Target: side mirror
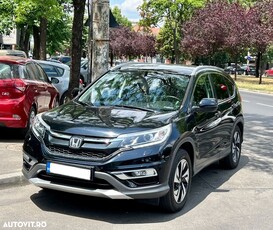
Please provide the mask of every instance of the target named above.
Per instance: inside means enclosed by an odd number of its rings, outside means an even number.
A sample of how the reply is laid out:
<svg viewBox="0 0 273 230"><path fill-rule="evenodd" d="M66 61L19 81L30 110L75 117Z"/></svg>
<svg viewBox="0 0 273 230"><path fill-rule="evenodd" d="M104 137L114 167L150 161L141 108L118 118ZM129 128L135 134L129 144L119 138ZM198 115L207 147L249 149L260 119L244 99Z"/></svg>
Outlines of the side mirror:
<svg viewBox="0 0 273 230"><path fill-rule="evenodd" d="M80 90L79 88L74 88L71 93L72 98L75 98L78 94Z"/></svg>
<svg viewBox="0 0 273 230"><path fill-rule="evenodd" d="M54 84L58 84L59 82L60 81L56 78L54 78L52 77L50 81L50 82Z"/></svg>
<svg viewBox="0 0 273 230"><path fill-rule="evenodd" d="M208 113L217 111L218 107L218 104L217 99L213 98L203 98L200 102L198 106L195 106L192 108L194 112L201 112Z"/></svg>

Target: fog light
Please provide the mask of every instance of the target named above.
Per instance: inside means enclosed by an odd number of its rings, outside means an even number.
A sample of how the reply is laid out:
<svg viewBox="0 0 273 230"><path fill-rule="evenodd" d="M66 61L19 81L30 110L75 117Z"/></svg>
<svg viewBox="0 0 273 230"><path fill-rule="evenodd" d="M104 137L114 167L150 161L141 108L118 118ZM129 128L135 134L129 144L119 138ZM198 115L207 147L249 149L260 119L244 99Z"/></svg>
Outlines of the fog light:
<svg viewBox="0 0 273 230"><path fill-rule="evenodd" d="M132 176L138 176L136 177L142 176L146 176L147 174L145 170L141 170L143 171L138 171L132 172Z"/></svg>
<svg viewBox="0 0 273 230"><path fill-rule="evenodd" d="M146 168L148 169L131 170L125 171L113 172L111 173L120 179L125 180L140 178L153 177L158 175L156 170L153 168Z"/></svg>

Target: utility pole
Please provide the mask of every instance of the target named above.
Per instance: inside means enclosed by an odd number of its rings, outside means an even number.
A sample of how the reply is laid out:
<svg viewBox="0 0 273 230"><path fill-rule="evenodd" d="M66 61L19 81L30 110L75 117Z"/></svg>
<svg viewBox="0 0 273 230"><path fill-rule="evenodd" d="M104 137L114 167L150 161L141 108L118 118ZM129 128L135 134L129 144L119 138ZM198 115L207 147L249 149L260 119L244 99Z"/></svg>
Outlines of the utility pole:
<svg viewBox="0 0 273 230"><path fill-rule="evenodd" d="M108 71L109 65L109 0L93 0L92 3L92 40L92 72L91 70L92 81L96 80L99 76Z"/></svg>

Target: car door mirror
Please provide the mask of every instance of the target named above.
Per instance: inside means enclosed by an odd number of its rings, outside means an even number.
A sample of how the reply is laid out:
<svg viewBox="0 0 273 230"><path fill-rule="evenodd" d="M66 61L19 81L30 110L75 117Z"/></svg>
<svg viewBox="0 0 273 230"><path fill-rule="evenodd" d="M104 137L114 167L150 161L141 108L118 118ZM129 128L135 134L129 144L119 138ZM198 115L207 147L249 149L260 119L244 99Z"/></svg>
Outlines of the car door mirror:
<svg viewBox="0 0 273 230"><path fill-rule="evenodd" d="M217 99L213 98L203 98L200 102L198 106L193 106L192 110L195 112L201 112L208 113L217 111L218 107L218 104Z"/></svg>
<svg viewBox="0 0 273 230"><path fill-rule="evenodd" d="M51 78L50 82L54 84L58 84L59 82L60 81L56 78Z"/></svg>

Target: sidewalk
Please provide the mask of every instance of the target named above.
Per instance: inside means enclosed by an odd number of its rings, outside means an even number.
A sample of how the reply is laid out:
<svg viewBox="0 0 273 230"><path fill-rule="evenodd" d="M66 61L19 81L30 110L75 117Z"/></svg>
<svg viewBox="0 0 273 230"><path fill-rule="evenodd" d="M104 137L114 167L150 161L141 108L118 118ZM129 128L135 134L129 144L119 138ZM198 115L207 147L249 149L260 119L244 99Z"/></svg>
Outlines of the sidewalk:
<svg viewBox="0 0 273 230"><path fill-rule="evenodd" d="M22 168L22 149L23 141L18 141L18 143L10 142L10 144L7 140L7 142L0 142L0 160L1 158L0 165L0 188L4 186L17 185L21 185L25 183L27 183L27 181L22 174L21 170Z"/></svg>

